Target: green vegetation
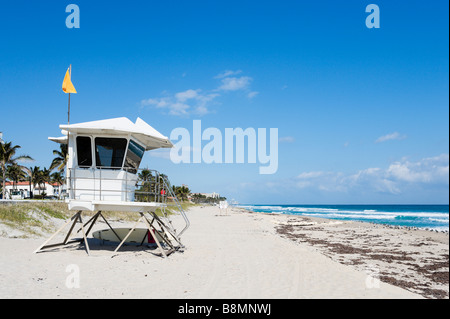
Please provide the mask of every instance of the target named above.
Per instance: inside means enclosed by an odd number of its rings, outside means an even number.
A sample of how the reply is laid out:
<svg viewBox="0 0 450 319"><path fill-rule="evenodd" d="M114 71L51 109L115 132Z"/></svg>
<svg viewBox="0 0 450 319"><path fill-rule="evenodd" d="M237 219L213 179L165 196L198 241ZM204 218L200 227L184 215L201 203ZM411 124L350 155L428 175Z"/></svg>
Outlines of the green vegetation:
<svg viewBox="0 0 450 319"><path fill-rule="evenodd" d="M60 144L60 150L53 150L53 154L56 156L52 161L52 162L50 166L50 170L56 169L60 173L64 173L68 158L68 145L66 144Z"/></svg>
<svg viewBox="0 0 450 319"><path fill-rule="evenodd" d="M165 210L168 215L174 214L178 209L178 207L173 203L168 203L168 207ZM191 207L196 206L197 206L197 204L187 201L183 201L185 202L180 202L180 204L183 210L186 211ZM161 209L157 208L156 213L158 216L162 215Z"/></svg>
<svg viewBox="0 0 450 319"><path fill-rule="evenodd" d="M18 145L12 145L12 142L0 142L0 167L2 183L2 198L6 198L6 190L5 186L7 178L16 182L23 176L18 172L25 168L16 162L23 160L32 160L31 156L25 155L16 156L16 151L22 147Z"/></svg>
<svg viewBox="0 0 450 319"><path fill-rule="evenodd" d="M26 181L30 183L30 195L33 199L32 186L36 189L38 185L39 193L38 198L45 198L45 183L56 183L61 186L65 182L64 171L67 161L67 144L60 144L60 150L52 150L55 157L52 162L49 169L36 166L32 167L26 167L18 164L18 162L25 160L33 160L30 156L24 155L16 156L16 151L22 147L18 145L13 146L11 142L0 142L0 174L2 198L6 198L6 190L5 186L7 181L11 181L13 184L13 189L16 189L15 185L19 182ZM55 168L57 171L52 173ZM59 193L61 195L61 187Z"/></svg>
<svg viewBox="0 0 450 319"><path fill-rule="evenodd" d="M214 198L212 197L208 197L204 195L200 194L193 194L192 197L192 201L197 204L217 204L221 201L225 201L226 199L226 197L218 197Z"/></svg>
<svg viewBox="0 0 450 319"><path fill-rule="evenodd" d="M75 213L69 211L65 202L43 202L36 200L35 202L13 203L0 203L0 224L3 224L24 234L20 237L26 238L31 236L40 235L44 232L49 233L56 231L56 227L52 219L64 221L71 217ZM108 221L118 220L128 222L135 222L139 217L139 213L110 211L101 212ZM83 212L83 222L87 222L96 212ZM196 204L184 202L181 205L185 211ZM171 214L175 213L176 207L170 206L166 209L166 213ZM162 211L158 208L156 214L162 217ZM0 230L0 236L2 235Z"/></svg>
<svg viewBox="0 0 450 319"><path fill-rule="evenodd" d="M183 186L172 186L172 189L177 198L181 201L187 201L191 193L191 190L185 185L181 185Z"/></svg>
<svg viewBox="0 0 450 319"><path fill-rule="evenodd" d="M67 205L64 203L47 203L38 202L34 203L25 203L15 204L5 203L0 205L0 222L14 229L21 231L26 234L33 235L39 234L39 230L47 232L53 231L54 229L53 223L51 223L51 219L59 219L64 220L69 217L69 213L67 209ZM27 238L27 235L22 236Z"/></svg>

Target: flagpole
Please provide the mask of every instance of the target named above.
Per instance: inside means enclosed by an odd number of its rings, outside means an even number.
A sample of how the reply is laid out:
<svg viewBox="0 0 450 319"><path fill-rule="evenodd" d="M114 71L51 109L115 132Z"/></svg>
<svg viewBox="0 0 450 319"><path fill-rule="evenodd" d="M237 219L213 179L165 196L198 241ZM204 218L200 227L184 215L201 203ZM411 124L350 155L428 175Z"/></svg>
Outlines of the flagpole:
<svg viewBox="0 0 450 319"><path fill-rule="evenodd" d="M70 124L70 94L69 92L68 101L68 124ZM70 63L69 71L69 75L71 78L71 65Z"/></svg>
<svg viewBox="0 0 450 319"><path fill-rule="evenodd" d="M68 124L70 124L70 94L69 92L68 103Z"/></svg>
<svg viewBox="0 0 450 319"><path fill-rule="evenodd" d="M65 172L66 177L65 181L66 185L66 193L68 193L70 198L71 189L70 188L71 182L70 184L71 176L70 171L67 164L69 163L66 163ZM68 102L68 126L70 123L70 93L69 91ZM68 130L67 135L67 157L69 153L70 138L70 134ZM71 79L71 65L70 63L69 70L69 75Z"/></svg>

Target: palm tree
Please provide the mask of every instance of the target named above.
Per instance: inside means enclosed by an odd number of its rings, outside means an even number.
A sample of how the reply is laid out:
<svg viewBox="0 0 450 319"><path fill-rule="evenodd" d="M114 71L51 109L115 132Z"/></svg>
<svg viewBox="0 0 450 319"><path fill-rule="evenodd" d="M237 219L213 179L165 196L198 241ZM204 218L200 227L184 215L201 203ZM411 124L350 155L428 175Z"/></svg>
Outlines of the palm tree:
<svg viewBox="0 0 450 319"><path fill-rule="evenodd" d="M60 150L53 150L53 154L57 156L52 160L50 167L49 166L50 171L56 168L59 172L63 172L66 166L68 157L68 145L66 144L60 144Z"/></svg>
<svg viewBox="0 0 450 319"><path fill-rule="evenodd" d="M22 167L16 164L14 164L9 166L8 165L7 170L6 177L13 182L13 189L17 189L16 185L17 185L18 182L24 179L25 179L26 175Z"/></svg>
<svg viewBox="0 0 450 319"><path fill-rule="evenodd" d="M144 168L138 175L139 179L137 182L136 186L140 186L137 190L136 199L138 201L149 201L150 199L151 184L153 177L152 173L148 168Z"/></svg>
<svg viewBox="0 0 450 319"><path fill-rule="evenodd" d="M191 192L191 191L187 186L183 185L184 186L173 186L173 188L175 195L181 199L181 201L183 201L187 200L188 196Z"/></svg>
<svg viewBox="0 0 450 319"><path fill-rule="evenodd" d="M29 177L30 181L30 198L33 198L34 196L33 192L31 189L31 185L33 186L33 190L35 189L37 184L39 183L40 173L40 167L38 166L34 166L32 169L31 166L28 170Z"/></svg>
<svg viewBox="0 0 450 319"><path fill-rule="evenodd" d="M138 175L141 180L145 182L151 180L152 175L151 171L147 168L146 168L142 170Z"/></svg>
<svg viewBox="0 0 450 319"><path fill-rule="evenodd" d="M44 195L42 193L43 188L45 190L45 183L49 183L50 181L50 170L44 167L44 169L39 171L38 176L38 183L40 190L40 195ZM41 184L43 184L43 187L41 187ZM45 191L44 192L45 195Z"/></svg>
<svg viewBox="0 0 450 319"><path fill-rule="evenodd" d="M33 177L34 177L33 181L33 185L34 187L38 186L39 191L39 195L43 195L42 194L43 189L45 193L45 183L49 183L50 181L50 170L44 167L41 171L40 167L35 166L32 171L33 171Z"/></svg>
<svg viewBox="0 0 450 319"><path fill-rule="evenodd" d="M6 180L7 168L12 165L17 164L18 161L25 160L33 160L29 155L23 155L15 157L16 151L22 147L18 145L13 146L11 142L5 142L0 144L0 166L2 173L2 192L3 198L5 198L6 192L5 183L6 185Z"/></svg>
<svg viewBox="0 0 450 319"><path fill-rule="evenodd" d="M34 182L35 177L34 176L34 172L32 167L24 167L24 171L26 172L26 179L28 180L29 184L29 188L30 198L33 198L32 187L32 186Z"/></svg>
<svg viewBox="0 0 450 319"><path fill-rule="evenodd" d="M50 175L50 181L53 183L57 183L58 185L58 197L60 200L61 196L61 185L64 183L65 179L62 173L60 172L55 172Z"/></svg>

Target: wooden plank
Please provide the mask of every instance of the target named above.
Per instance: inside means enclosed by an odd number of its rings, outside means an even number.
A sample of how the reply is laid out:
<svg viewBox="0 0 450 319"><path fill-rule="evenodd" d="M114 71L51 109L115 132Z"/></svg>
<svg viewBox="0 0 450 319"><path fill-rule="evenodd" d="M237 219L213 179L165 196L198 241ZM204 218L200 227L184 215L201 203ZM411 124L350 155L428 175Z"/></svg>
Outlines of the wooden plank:
<svg viewBox="0 0 450 319"><path fill-rule="evenodd" d="M125 237L120 243L114 251L115 252L119 251L118 250L123 244L130 235L134 230L140 221L141 219L140 217L139 219Z"/></svg>
<svg viewBox="0 0 450 319"><path fill-rule="evenodd" d="M84 226L81 218L81 214L79 214L78 217L80 221L84 240L86 249L88 255L90 255L90 251L88 243L84 229Z"/></svg>
<svg viewBox="0 0 450 319"><path fill-rule="evenodd" d="M73 216L62 226L48 239L40 246L32 253L36 253L38 252L49 242L60 232L76 217L80 212L78 212Z"/></svg>
<svg viewBox="0 0 450 319"><path fill-rule="evenodd" d="M146 223L148 230L149 228L150 234L153 238L159 248L161 252L165 259L167 256L159 241L154 233L154 230L147 220L142 212L140 213L143 218L145 223Z"/></svg>

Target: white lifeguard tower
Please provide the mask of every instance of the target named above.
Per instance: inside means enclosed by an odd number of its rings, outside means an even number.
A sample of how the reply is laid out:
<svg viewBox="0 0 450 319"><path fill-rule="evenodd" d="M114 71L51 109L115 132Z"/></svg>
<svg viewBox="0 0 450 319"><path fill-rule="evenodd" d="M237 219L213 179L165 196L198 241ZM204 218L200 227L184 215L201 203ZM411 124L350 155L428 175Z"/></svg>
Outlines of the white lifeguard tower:
<svg viewBox="0 0 450 319"><path fill-rule="evenodd" d="M166 176L154 170L140 169L139 166L145 151L161 148L173 148L171 141L138 117L135 123L126 118L118 118L59 126L64 136L56 138L49 137L49 139L58 143L68 144L68 159L66 167L67 191L69 196L66 201L70 211L76 211L75 215L34 252L38 252L44 249L64 245L75 242L84 242L89 255L89 247L87 239L88 234L99 217L103 219L120 242L114 251L116 252L133 232L140 222L145 224L148 231L145 236L152 237L164 257L177 250L184 247L181 243L180 236L189 226L189 222L183 209L178 201ZM140 217L124 238L118 235L103 216L102 211L138 212ZM170 204L172 213L180 213L184 222L184 228L179 232L174 228L166 210ZM71 227L63 242L49 245L47 244L72 221ZM77 223L81 223L80 230L83 234L83 239L69 240L72 231ZM81 214L86 211L97 212L83 225ZM177 244L173 244L173 239Z"/></svg>

